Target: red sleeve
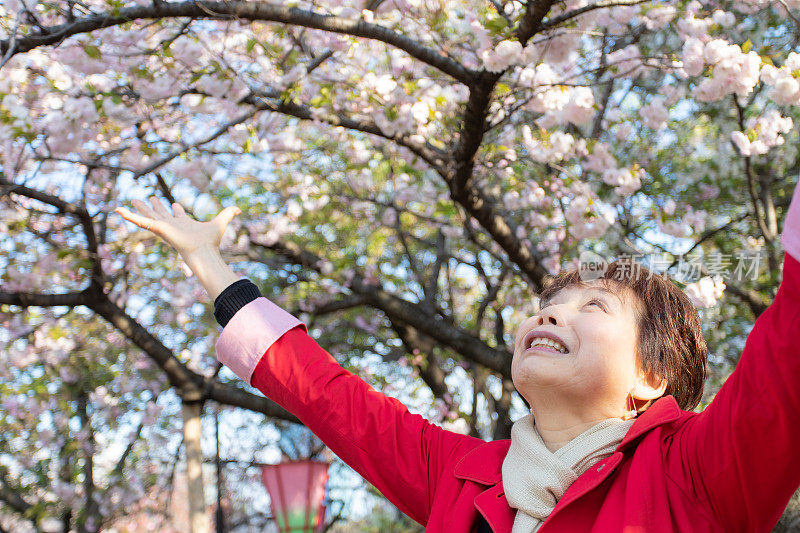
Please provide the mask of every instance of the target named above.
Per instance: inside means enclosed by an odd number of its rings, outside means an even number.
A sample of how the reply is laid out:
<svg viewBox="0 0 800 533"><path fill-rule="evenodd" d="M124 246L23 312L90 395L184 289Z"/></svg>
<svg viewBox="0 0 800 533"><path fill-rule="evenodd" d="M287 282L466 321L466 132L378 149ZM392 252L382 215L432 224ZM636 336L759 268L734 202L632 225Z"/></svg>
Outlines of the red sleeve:
<svg viewBox="0 0 800 533"><path fill-rule="evenodd" d="M436 483L446 466L468 449L482 443L479 439L450 432L428 422L422 416L410 413L402 403L378 392L358 377L344 369L308 335L302 325L289 330L271 344L256 366L251 383L267 396L294 414L345 462L372 484L401 511L423 525L427 523Z"/></svg>
<svg viewBox="0 0 800 533"><path fill-rule="evenodd" d="M692 418L675 434L668 456L670 477L684 484L687 492L705 501L727 531L767 531L774 526L800 482L800 362L800 262L785 252L782 282L774 301L757 320L747 340L739 363L711 403L703 412Z"/></svg>

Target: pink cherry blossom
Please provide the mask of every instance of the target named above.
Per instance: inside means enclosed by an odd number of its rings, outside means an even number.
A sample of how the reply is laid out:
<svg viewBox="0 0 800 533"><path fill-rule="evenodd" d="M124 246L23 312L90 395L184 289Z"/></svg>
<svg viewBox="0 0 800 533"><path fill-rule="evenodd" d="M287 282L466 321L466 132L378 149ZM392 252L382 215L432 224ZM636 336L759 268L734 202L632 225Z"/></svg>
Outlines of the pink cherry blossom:
<svg viewBox="0 0 800 533"><path fill-rule="evenodd" d="M196 40L184 36L177 39L170 45L170 49L175 60L187 67L192 67L199 64L205 59L204 54L204 48Z"/></svg>
<svg viewBox="0 0 800 533"><path fill-rule="evenodd" d="M738 45L730 44L720 39L715 39L706 44L703 50L704 62L713 67L711 77L705 78L697 85L693 91L694 96L700 101L711 102L732 94L740 96L747 96L758 82L761 65L761 59L759 55L752 51L745 54ZM686 59L683 68L688 73L686 65Z"/></svg>
<svg viewBox="0 0 800 533"><path fill-rule="evenodd" d="M735 131L731 133L731 139L742 155L747 156L764 154L774 147L782 145L784 141L783 134L788 133L793 127L793 120L789 117L783 117L777 110L771 109L764 113L761 117L748 119L746 123L747 132Z"/></svg>
<svg viewBox="0 0 800 533"><path fill-rule="evenodd" d="M697 18L693 12L688 8L685 16L678 19L677 26L680 31L689 37L701 38L708 34L709 27L713 24L713 20L710 18Z"/></svg>
<svg viewBox="0 0 800 533"><path fill-rule="evenodd" d="M735 24L736 20L735 15L732 13L718 9L713 12L712 16L712 20L716 23L725 28L731 27Z"/></svg>
<svg viewBox="0 0 800 533"><path fill-rule="evenodd" d="M800 98L800 83L796 78L786 75L784 75L775 80L773 89L769 94L778 105L791 105L797 103Z"/></svg>
<svg viewBox="0 0 800 533"><path fill-rule="evenodd" d="M656 222L659 229L662 233L678 238L684 238L689 234L690 228L682 221L677 220L669 221L664 221L659 218Z"/></svg>
<svg viewBox="0 0 800 533"><path fill-rule="evenodd" d="M83 74L96 74L105 72L107 67L104 65L103 61L90 57L85 50L83 46L88 46L88 43L72 43L58 48L56 52L56 56L60 62L68 66L77 72Z"/></svg>
<svg viewBox="0 0 800 533"><path fill-rule="evenodd" d="M684 221L692 230L696 234L700 234L705 230L708 213L703 210L695 210L690 206L687 211L686 215L684 215Z"/></svg>
<svg viewBox="0 0 800 533"><path fill-rule="evenodd" d="M615 192L621 196L629 196L641 188L641 179L644 173L642 169L634 171L627 168L613 168L603 171L602 176L604 182L615 187Z"/></svg>
<svg viewBox="0 0 800 533"><path fill-rule="evenodd" d="M145 78L136 78L132 79L134 87L145 101L151 103L164 99L175 94L175 82L167 76L157 76L153 81Z"/></svg>
<svg viewBox="0 0 800 533"><path fill-rule="evenodd" d="M596 144L593 151L587 156L585 165L584 166L586 169L601 173L609 169L616 169L616 160L612 154L610 146L606 143L601 142Z"/></svg>
<svg viewBox="0 0 800 533"><path fill-rule="evenodd" d="M667 5L663 6L659 6L648 10L644 13L645 23L646 27L651 30L663 28L673 20L677 12L676 8L674 6Z"/></svg>
<svg viewBox="0 0 800 533"><path fill-rule="evenodd" d="M656 130L660 129L666 126L669 116L668 111L665 106L663 98L655 98L640 108L639 113L645 125L650 128Z"/></svg>
<svg viewBox="0 0 800 533"><path fill-rule="evenodd" d="M541 55L541 50L537 47L535 43L531 42L525 46L520 54L518 63L523 66L533 64L538 61Z"/></svg>
<svg viewBox="0 0 800 533"><path fill-rule="evenodd" d="M573 33L561 33L553 36L549 39L548 46L546 47L543 59L552 64L557 65L562 65L572 60L576 54L580 36Z"/></svg>
<svg viewBox="0 0 800 533"><path fill-rule="evenodd" d="M529 155L534 161L541 162L556 162L571 157L575 140L572 135L559 131L553 132L544 142L533 138L532 132L529 126L525 125L522 129L523 137L523 142L527 150Z"/></svg>
<svg viewBox="0 0 800 533"><path fill-rule="evenodd" d="M641 69L642 57L639 49L636 45L632 44L607 55L607 60L608 64L613 66L623 77L635 77Z"/></svg>
<svg viewBox="0 0 800 533"><path fill-rule="evenodd" d="M513 40L504 40L497 44L494 48L484 51L481 57L487 71L494 72L501 72L511 66L520 62L523 48L519 41Z"/></svg>
<svg viewBox="0 0 800 533"><path fill-rule="evenodd" d="M696 38L689 38L684 43L682 51L682 67L688 76L697 76L702 72L705 65L704 48L702 41Z"/></svg>
<svg viewBox="0 0 800 533"><path fill-rule="evenodd" d="M571 91L569 100L564 107L562 114L563 120L578 125L584 124L592 120L594 116L594 96L590 88L586 87L576 87Z"/></svg>
<svg viewBox="0 0 800 533"><path fill-rule="evenodd" d="M698 281L687 285L684 290L686 294L695 306L699 308L709 308L714 306L722 295L726 287L720 276L711 277L705 276Z"/></svg>
<svg viewBox="0 0 800 533"><path fill-rule="evenodd" d="M700 200L707 200L715 198L719 194L719 190L716 186L701 182L698 186L700 190Z"/></svg>

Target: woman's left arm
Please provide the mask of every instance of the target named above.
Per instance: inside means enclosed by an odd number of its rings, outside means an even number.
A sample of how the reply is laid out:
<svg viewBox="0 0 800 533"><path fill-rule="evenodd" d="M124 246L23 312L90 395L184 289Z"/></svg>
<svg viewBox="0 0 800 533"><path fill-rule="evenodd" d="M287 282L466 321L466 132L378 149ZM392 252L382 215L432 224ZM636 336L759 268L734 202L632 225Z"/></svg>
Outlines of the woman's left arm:
<svg viewBox="0 0 800 533"><path fill-rule="evenodd" d="M699 499L705 500L726 531L768 531L774 526L800 482L800 327L800 186L795 191L785 222L781 239L785 249L782 281L773 303L757 318L736 368L708 407L677 431L666 457L670 477Z"/></svg>

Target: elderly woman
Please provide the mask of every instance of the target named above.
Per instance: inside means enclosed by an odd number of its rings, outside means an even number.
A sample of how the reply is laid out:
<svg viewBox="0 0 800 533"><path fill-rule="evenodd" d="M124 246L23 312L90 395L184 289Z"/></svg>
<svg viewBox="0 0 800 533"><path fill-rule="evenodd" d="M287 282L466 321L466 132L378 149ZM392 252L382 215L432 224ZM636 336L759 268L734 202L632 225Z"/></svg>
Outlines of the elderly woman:
<svg viewBox="0 0 800 533"><path fill-rule="evenodd" d="M800 195L795 190L781 239L785 249L782 282L772 305L757 319L738 365L709 406L700 413L691 412L701 397L707 354L698 315L683 292L666 279L633 264L614 263L599 280L584 281L574 272L561 275L543 292L541 310L523 322L516 333L512 367L513 384L531 407L530 413L514 423L510 440L487 441L446 431L409 412L399 401L382 395L342 367L308 335L306 325L265 298L249 280L240 278L222 261L218 248L224 229L239 209L229 207L208 223L195 222L175 203L171 214L159 201L133 202L139 213L118 209L122 217L158 235L175 247L215 301L215 316L224 328L216 344L217 357L241 378L296 415L338 455L405 513L434 532L554 532L769 531L800 482L800 382L800 262Z"/></svg>

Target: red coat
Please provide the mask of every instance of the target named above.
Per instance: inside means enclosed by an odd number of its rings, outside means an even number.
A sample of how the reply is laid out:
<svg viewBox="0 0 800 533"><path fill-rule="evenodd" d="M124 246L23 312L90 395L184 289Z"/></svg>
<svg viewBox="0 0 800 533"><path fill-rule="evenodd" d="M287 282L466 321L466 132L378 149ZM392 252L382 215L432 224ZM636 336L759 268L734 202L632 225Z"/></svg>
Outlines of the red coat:
<svg viewBox="0 0 800 533"><path fill-rule="evenodd" d="M613 455L591 467L571 485L539 531L543 533L567 532L768 531L775 525L800 480L800 262L785 254L782 284L773 303L756 321L737 367L711 403L701 414L680 410L672 395L660 399L639 416ZM465 533L472 531L481 512L495 532L510 532L515 514L504 497L500 471L510 440L488 442L444 430L407 410L401 402L381 394L342 367L308 335L303 324L265 298L258 298L238 311L217 341L218 357L267 396L296 415L341 458L405 513L432 532Z"/></svg>

